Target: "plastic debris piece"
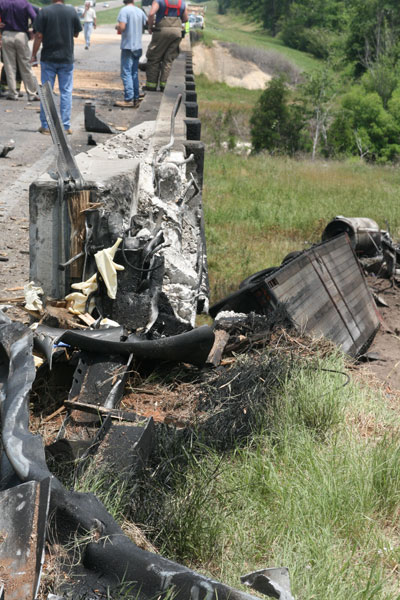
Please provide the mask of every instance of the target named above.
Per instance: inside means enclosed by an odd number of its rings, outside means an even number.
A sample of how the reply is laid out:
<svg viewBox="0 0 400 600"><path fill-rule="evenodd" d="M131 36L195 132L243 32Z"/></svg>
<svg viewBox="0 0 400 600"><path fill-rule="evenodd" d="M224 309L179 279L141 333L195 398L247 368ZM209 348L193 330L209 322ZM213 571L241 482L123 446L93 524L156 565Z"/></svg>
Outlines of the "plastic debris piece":
<svg viewBox="0 0 400 600"><path fill-rule="evenodd" d="M94 299L91 299L89 305L88 310L86 310L87 301L90 295L98 289L97 280L97 275L95 274L84 282L74 283L71 287L79 291L71 293L64 297L68 304L68 311L74 314L84 314L87 312L91 313L95 306Z"/></svg>
<svg viewBox="0 0 400 600"><path fill-rule="evenodd" d="M25 306L26 309L34 311L38 311L40 312L43 308L43 304L39 296L44 294L42 287L36 286L33 280L24 286Z"/></svg>
<svg viewBox="0 0 400 600"><path fill-rule="evenodd" d="M116 263L113 260L118 247L122 241L122 238L118 238L113 246L97 252L94 256L97 267L103 279L107 289L107 295L112 299L116 299L117 287L117 271L124 270L123 266Z"/></svg>

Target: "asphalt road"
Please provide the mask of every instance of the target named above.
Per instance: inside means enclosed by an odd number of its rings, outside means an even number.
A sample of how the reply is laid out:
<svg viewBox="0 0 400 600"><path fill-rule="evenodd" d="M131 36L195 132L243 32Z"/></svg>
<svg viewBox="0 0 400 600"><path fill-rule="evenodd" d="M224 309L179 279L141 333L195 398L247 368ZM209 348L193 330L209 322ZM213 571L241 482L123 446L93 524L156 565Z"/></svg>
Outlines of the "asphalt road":
<svg viewBox="0 0 400 600"><path fill-rule="evenodd" d="M15 142L15 149L4 158L0 158L0 298L22 294L19 290L9 291L28 282L29 274L29 228L28 199L29 185L43 172L54 169L55 165L56 153L51 137L38 133L39 124L39 102L28 103L26 95L15 102L0 97L0 145L12 138ZM91 49L85 51L82 33L75 44L75 70L73 103L71 127L74 135L67 137L74 154L87 150L88 133L84 130L84 102L89 99L95 103L97 115L115 127L128 128L134 124L140 110L115 108L113 105L116 99L123 99L122 86L119 74L120 51L119 46L120 38L111 26L101 26L93 34ZM92 134L98 144L105 141L110 135ZM144 52L151 37L146 33L143 37ZM116 5L123 4L117 0Z"/></svg>

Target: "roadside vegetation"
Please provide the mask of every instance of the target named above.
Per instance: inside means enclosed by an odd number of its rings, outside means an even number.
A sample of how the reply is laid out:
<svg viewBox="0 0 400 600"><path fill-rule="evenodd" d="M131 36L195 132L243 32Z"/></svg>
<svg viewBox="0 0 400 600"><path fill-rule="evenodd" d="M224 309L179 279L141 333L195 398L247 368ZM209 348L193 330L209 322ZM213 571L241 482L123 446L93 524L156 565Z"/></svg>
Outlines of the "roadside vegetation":
<svg viewBox="0 0 400 600"><path fill-rule="evenodd" d="M250 435L247 442L222 455L210 449L202 459L193 459L190 474L181 482L182 492L170 498L181 535L189 546L181 555L194 566L199 566L236 586L240 573L275 565L289 566L294 597L324 600L399 600L398 579L400 548L397 524L400 510L398 397L371 380L354 379L344 388L321 367L347 372L351 367L337 351L312 347L304 365L298 365L299 345L290 347L295 370L278 391L279 402L274 403L276 421ZM372 148L371 131L381 134L373 115L380 115L380 124L387 123L390 103L371 87L372 70L357 74L356 64L310 57L310 47L303 59L284 51L303 72L296 86L287 86L278 75L269 93L255 92L208 82L204 76L196 77L203 140L206 144L204 203L212 303L238 287L238 283L248 275L269 266L278 265L289 252L302 249L320 240L322 230L334 215L371 217L398 239L400 235L400 218L397 208L400 177L396 164L396 151L381 137L382 144ZM219 16L208 2L206 42L216 39L245 46L247 53L274 48L279 53L284 42L281 29L265 29L258 14L243 15L245 5L226 7ZM349 143L333 153L326 150L324 134L334 124L336 143L345 132ZM299 144L295 151L288 144L289 137L273 137L280 125L280 113L286 118L281 131L292 137L296 118L305 125L298 129ZM270 145L260 146L254 153L255 131L270 134ZM257 124L257 116L276 108L268 120ZM308 3L273 3L277 9ZM280 106L271 99L272 93L282 94ZM340 111L344 116L341 126L337 118ZM170 536L178 547L174 531ZM325 116L317 123L316 114Z"/></svg>

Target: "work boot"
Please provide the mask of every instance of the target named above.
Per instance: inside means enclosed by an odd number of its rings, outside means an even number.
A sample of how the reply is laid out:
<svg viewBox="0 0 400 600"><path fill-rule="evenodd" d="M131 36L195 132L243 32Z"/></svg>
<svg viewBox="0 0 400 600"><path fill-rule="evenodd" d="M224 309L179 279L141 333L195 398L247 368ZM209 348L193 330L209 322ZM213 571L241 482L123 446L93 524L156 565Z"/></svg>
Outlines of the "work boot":
<svg viewBox="0 0 400 600"><path fill-rule="evenodd" d="M135 99L133 102L133 108L138 108L140 105L140 101L139 99Z"/></svg>
<svg viewBox="0 0 400 600"><path fill-rule="evenodd" d="M120 107L133 108L134 104L133 99L128 101L122 100L124 101L118 101L114 102L114 106Z"/></svg>
<svg viewBox="0 0 400 600"><path fill-rule="evenodd" d="M50 135L50 130L48 128L40 127L38 130L39 133L46 135Z"/></svg>

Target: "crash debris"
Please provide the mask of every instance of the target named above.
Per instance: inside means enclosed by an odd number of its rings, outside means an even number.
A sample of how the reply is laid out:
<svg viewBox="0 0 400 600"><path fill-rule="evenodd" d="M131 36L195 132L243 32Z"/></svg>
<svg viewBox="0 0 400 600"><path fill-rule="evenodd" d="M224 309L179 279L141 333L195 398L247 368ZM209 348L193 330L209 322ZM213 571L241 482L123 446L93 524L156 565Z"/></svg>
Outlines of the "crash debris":
<svg viewBox="0 0 400 600"><path fill-rule="evenodd" d="M253 596L213 580L140 547L129 538L94 494L77 492L64 476L71 470L76 481L92 468L130 483L133 503L135 486L162 436L191 434L188 415L167 416L162 410L163 397L139 410L138 396L147 394L143 385L127 393L128 380L162 367L171 372L177 363L188 378L194 372L199 387L185 383L189 399L195 397L197 422L200 429L221 451L250 434L265 396L288 374L289 362L263 357L259 350L296 334L325 339L353 357L365 353L381 322L363 270L383 272L394 282L397 276L398 247L372 220L338 217L326 227L320 244L288 257L280 267L270 267L247 278L236 292L213 305L208 313L215 318L213 325L196 326L196 314L208 311L208 278L202 203L204 149L199 141L199 119L184 120L182 95L164 92L158 122L141 124L73 158L55 108L51 88L44 86L40 93L57 152L57 172L35 181L30 190L30 238L31 280L19 301L33 322L28 328L0 311L0 400L1 422L0 519L0 590L3 585L6 598L36 599L46 543L61 546L77 536L83 539L81 553L56 595L48 589L47 598L83 598L100 600L123 581L133 583L129 598L147 599L171 593L178 599L251 600ZM52 377L63 379L65 387L40 424L50 427L46 437L33 432L29 404L40 379L48 382ZM271 597L292 600L287 569L264 569L242 577L243 583ZM190 142L183 143L181 132L195 130ZM93 108L87 105L85 117L97 120ZM192 105L196 98L185 96Z"/></svg>

